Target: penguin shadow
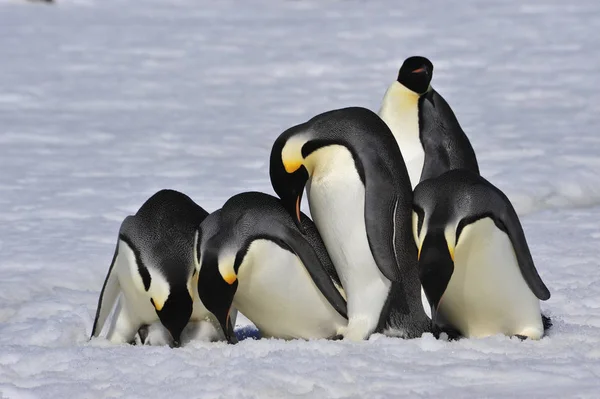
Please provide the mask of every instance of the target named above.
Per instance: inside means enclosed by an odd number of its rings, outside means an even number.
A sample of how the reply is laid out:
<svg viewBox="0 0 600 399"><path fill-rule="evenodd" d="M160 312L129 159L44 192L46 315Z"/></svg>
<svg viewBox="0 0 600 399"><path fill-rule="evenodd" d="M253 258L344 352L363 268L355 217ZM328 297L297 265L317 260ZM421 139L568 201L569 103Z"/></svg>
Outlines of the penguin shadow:
<svg viewBox="0 0 600 399"><path fill-rule="evenodd" d="M432 333L435 338L439 340L443 340L448 342L457 341L466 338L458 331L452 328L448 327L442 327L435 325L432 329ZM548 337L551 328L553 324L551 317L541 314L544 331L544 337ZM521 341L528 340L528 337L518 334L513 337L517 338Z"/></svg>
<svg viewBox="0 0 600 399"><path fill-rule="evenodd" d="M134 345L161 346L168 346L173 347L172 339L166 329L159 323L141 326L133 340L129 344ZM215 342L220 340L220 333L209 323L190 323L182 333L182 347L193 341ZM257 340L261 339L259 330L254 325L248 325L236 329L234 332L238 341L249 339Z"/></svg>
<svg viewBox="0 0 600 399"><path fill-rule="evenodd" d="M234 332L239 342L248 339L256 340L260 340L261 336L259 331L255 326L251 325L248 325L241 327L234 330Z"/></svg>

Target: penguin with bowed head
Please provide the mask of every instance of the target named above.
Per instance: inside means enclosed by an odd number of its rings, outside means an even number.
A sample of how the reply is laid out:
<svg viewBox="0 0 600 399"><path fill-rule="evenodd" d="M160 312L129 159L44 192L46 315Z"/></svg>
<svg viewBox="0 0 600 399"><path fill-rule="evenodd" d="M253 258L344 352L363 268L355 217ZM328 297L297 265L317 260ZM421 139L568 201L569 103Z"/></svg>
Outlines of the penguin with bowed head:
<svg viewBox="0 0 600 399"><path fill-rule="evenodd" d="M434 323L457 331L465 337L483 337L496 334L503 334L523 338L540 339L550 324L549 319L541 315L539 300L550 299L550 292L538 274L528 247L520 221L510 201L500 190L478 174L465 170L451 170L438 177L421 182L414 190L413 234L418 250L420 279L430 304Z"/></svg>
<svg viewBox="0 0 600 399"><path fill-rule="evenodd" d="M437 176L451 169L467 169L479 174L478 163L473 149L451 108L445 100L430 84L433 72L433 64L426 57L414 56L406 59L400 69L396 80L389 87L385 94L378 114L390 128L401 150L410 178L412 189L421 181Z"/></svg>
<svg viewBox="0 0 600 399"><path fill-rule="evenodd" d="M139 328L160 322L171 335L170 345L177 347L181 342L181 333L190 321L198 324L208 337L223 339L218 323L199 300L196 287L197 267L195 249L198 227L208 213L186 195L173 190L161 190L148 199L135 215L126 217L121 225L116 250L100 295L91 337L98 337L117 299L118 303L106 338L113 343L132 343Z"/></svg>
<svg viewBox="0 0 600 399"><path fill-rule="evenodd" d="M232 196L221 209L209 215L201 224L198 251L200 267L198 282L198 291L201 300L220 322L227 337L231 336L229 314L232 305L252 321L258 328L262 337L272 337L286 339L308 339L331 338L337 337L347 324L346 305L337 275L318 232L309 218L301 213L301 223L306 234L302 234L278 198L260 192L247 192Z"/></svg>
<svg viewBox="0 0 600 399"><path fill-rule="evenodd" d="M306 185L311 214L339 276L347 298L349 323L343 334L344 338L352 340L367 339L374 331L404 337L416 337L432 328L421 303L416 248L412 240L411 225L412 191L402 156L391 132L384 122L372 111L358 106L321 113L307 122L288 129L277 138L272 148L270 160L270 176L273 188L298 226L302 228L300 206L303 192Z"/></svg>

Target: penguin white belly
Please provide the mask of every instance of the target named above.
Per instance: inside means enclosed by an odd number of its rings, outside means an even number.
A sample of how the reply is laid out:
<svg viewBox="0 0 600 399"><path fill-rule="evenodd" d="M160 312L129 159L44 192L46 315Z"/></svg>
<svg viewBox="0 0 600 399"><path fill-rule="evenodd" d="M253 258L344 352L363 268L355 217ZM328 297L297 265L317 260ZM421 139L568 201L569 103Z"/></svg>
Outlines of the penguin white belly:
<svg viewBox="0 0 600 399"><path fill-rule="evenodd" d="M134 253L124 241L120 241L119 248L119 252L114 267L117 273L119 282L122 292L121 300L128 311L132 321L137 320L145 325L159 320L158 316L143 285L141 278L137 272L137 264Z"/></svg>
<svg viewBox="0 0 600 399"><path fill-rule="evenodd" d="M113 266L112 273L116 273L121 292L107 336L108 340L114 343L126 343L131 341L134 337L140 325L145 324L151 324L159 320L155 310L151 303L147 294L144 289L143 283L136 271L137 265L134 253L125 241L120 240L118 253Z"/></svg>
<svg viewBox="0 0 600 399"><path fill-rule="evenodd" d="M419 182L424 163L424 150L420 138L419 131L418 108L419 96L402 85L394 81L385 94L379 114L379 115L386 123L392 132L400 148L410 179L413 190Z"/></svg>
<svg viewBox="0 0 600 399"><path fill-rule="evenodd" d="M509 236L496 227L492 219L484 218L464 227L455 250L454 272L440 302L438 310L443 318L460 330L466 337L482 337L502 333L510 336L521 335L534 339L542 338L543 330L539 301L530 289L521 274Z"/></svg>
<svg viewBox="0 0 600 399"><path fill-rule="evenodd" d="M319 162L313 171L307 189L311 214L324 242L338 274L347 297L349 322L343 337L354 340L361 340L367 338L377 326L384 305L389 293L391 283L380 271L371 253L366 232L365 217L365 189L356 169L351 153L343 146L329 146L314 152L311 156L322 156L323 162Z"/></svg>
<svg viewBox="0 0 600 399"><path fill-rule="evenodd" d="M305 267L297 256L266 239L260 239L252 242L238 272L239 284L234 299L234 305L257 326L263 336L287 339L306 339L329 338L338 334L347 323L346 319L339 315L317 288Z"/></svg>

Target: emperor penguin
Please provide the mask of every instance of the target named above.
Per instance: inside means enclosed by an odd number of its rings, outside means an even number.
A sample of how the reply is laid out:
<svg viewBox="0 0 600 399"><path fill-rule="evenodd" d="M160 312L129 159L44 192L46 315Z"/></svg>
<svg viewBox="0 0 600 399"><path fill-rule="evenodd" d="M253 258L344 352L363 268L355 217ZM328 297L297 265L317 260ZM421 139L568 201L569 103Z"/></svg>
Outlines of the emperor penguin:
<svg viewBox="0 0 600 399"><path fill-rule="evenodd" d="M335 338L347 326L346 303L337 275L322 241L312 221L305 215L301 214L301 223L306 234L302 234L278 198L260 192L247 192L232 196L221 209L209 215L201 224L198 251L200 266L198 290L201 301L217 318L225 331L230 328L228 317L232 304L255 324L263 337L271 337L285 339L304 339Z"/></svg>
<svg viewBox="0 0 600 399"><path fill-rule="evenodd" d="M378 114L390 128L401 150L409 175L413 190L420 181L437 176L451 169L467 169L479 174L478 163L473 149L450 106L438 92L430 86L433 72L433 65L429 59L419 56L414 56L406 59L400 68L397 79L390 85L385 94Z"/></svg>
<svg viewBox="0 0 600 399"><path fill-rule="evenodd" d="M412 241L411 224L412 190L402 155L388 127L373 111L359 107L351 107L323 113L282 133L273 144L270 159L270 175L272 186L301 229L300 207L303 191L306 185L311 214L339 276L347 298L349 323L343 334L344 338L352 340L366 339L375 331L403 337L417 337L430 329L430 322L425 313L421 302L415 245Z"/></svg>
<svg viewBox="0 0 600 399"><path fill-rule="evenodd" d="M135 215L126 217L121 225L116 250L101 291L91 336L98 337L108 316L119 299L107 337L112 343L131 343L140 328L160 321L170 334L172 339L171 346L180 346L182 329L190 322L211 324L214 330L213 339L224 339L217 322L199 300L196 287L197 273L197 263L195 253L195 242L199 225L209 213L184 194L173 190L161 190L149 198L141 207Z"/></svg>
<svg viewBox="0 0 600 399"><path fill-rule="evenodd" d="M451 170L438 177L421 182L414 190L413 235L418 248L420 278L430 304L433 319L436 324L456 330L465 337L482 337L498 334L540 339L544 332L544 324L539 301L550 299L550 293L537 272L519 219L509 199L497 188L481 176L468 170Z"/></svg>

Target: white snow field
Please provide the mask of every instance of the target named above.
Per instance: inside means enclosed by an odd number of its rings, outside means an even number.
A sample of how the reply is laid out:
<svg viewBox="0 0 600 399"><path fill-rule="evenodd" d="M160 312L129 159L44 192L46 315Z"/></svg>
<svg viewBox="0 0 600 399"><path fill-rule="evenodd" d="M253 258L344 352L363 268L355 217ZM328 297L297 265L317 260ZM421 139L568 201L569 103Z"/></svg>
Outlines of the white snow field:
<svg viewBox="0 0 600 399"><path fill-rule="evenodd" d="M57 0L54 5L16 0L0 0L0 397L5 398L361 398L436 397L459 398L597 398L600 394L600 45L600 3L596 0L560 1L478 0L447 1L219 0ZM376 335L363 343L317 341L245 340L236 345L192 341L182 348L113 345L101 338L88 342L99 293L113 253L120 222L158 189L171 188L183 191L211 212L230 196L246 189L273 193L268 178L268 158L272 141L284 130L326 110L359 104L375 110L404 58L416 54L428 56L435 65L433 84L453 108L477 152L482 173L510 196L520 214L537 267L553 296L541 306L555 321L549 335L537 343L499 336L450 342L427 336L409 341ZM240 318L237 333L255 334L246 319Z"/></svg>

